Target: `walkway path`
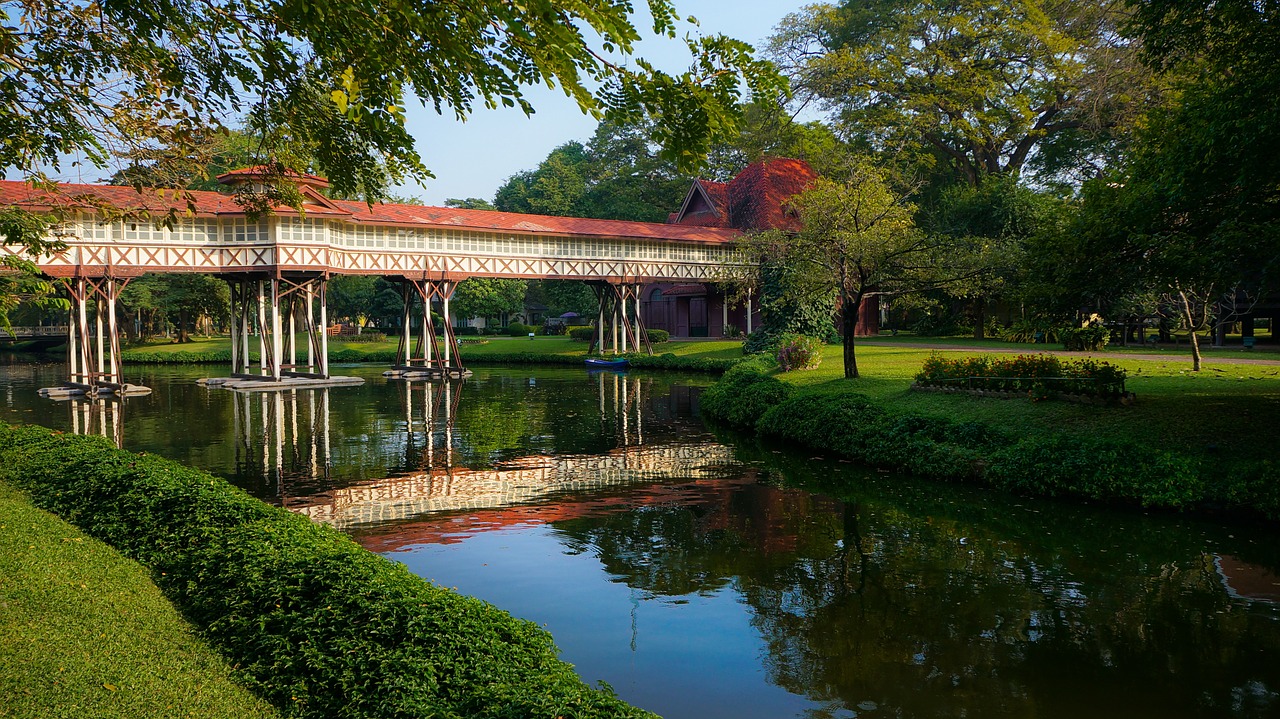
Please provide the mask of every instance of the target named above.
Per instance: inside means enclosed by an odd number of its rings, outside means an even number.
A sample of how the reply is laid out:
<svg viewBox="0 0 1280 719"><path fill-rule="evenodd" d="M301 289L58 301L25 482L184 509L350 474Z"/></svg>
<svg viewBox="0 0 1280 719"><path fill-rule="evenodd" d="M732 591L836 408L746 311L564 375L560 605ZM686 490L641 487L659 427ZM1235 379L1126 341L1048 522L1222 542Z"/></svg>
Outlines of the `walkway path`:
<svg viewBox="0 0 1280 719"><path fill-rule="evenodd" d="M888 341L868 339L859 339L857 343L862 346L900 347L905 349L994 353L1028 354L1046 354L1071 358L1084 358L1104 360L1126 360L1124 359L1185 363L1190 367L1191 357L1189 348L1185 353L1171 354L1127 353L1087 353L1048 349L967 345L956 345L939 343ZM1280 358L1274 359L1236 357L1226 357L1206 351L1201 359L1204 365L1216 364L1280 366Z"/></svg>

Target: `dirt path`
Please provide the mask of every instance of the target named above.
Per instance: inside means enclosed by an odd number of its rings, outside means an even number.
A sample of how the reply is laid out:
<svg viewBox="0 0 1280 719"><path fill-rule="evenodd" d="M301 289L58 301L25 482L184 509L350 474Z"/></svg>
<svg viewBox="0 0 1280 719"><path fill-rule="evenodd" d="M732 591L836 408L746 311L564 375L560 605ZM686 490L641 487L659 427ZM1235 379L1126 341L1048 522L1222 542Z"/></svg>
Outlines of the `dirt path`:
<svg viewBox="0 0 1280 719"><path fill-rule="evenodd" d="M954 351L1017 354L1046 354L1070 358L1084 358L1104 360L1119 360L1128 359L1174 363L1185 363L1189 370L1191 363L1190 352L1175 354L1103 353L1070 352L1062 350L955 345L858 339L858 344L863 346L896 347L945 351ZM1225 357L1209 352L1205 352L1202 359L1203 365L1207 366L1216 364L1245 365L1280 366L1280 359L1247 358L1243 357Z"/></svg>

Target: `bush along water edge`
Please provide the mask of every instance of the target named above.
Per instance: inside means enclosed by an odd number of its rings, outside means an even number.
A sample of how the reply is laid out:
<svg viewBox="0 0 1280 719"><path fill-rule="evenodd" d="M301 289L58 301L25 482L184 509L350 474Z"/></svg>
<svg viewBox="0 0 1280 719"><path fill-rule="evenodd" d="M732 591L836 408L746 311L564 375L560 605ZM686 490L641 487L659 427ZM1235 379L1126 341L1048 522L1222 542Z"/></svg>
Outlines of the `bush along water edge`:
<svg viewBox="0 0 1280 719"><path fill-rule="evenodd" d="M549 633L488 604L429 583L399 564L367 551L337 531L251 497L216 477L165 459L118 450L101 438L65 435L42 428L0 426L0 479L26 491L37 505L60 516L147 567L158 587L236 671L238 679L289 717L558 717L573 718L654 716L620 701L607 687L590 688L561 660Z"/></svg>
<svg viewBox="0 0 1280 719"><path fill-rule="evenodd" d="M703 417L759 435L846 457L871 466L896 469L931 479L976 482L1011 492L1053 497L1075 497L1121 504L1174 509L1231 508L1280 520L1280 463L1264 463L1225 480L1210 477L1210 469L1197 457L1127 440L1053 433L1016 437L1000 427L890 410L868 396L854 391L839 393L805 391L777 378L774 363L760 356L732 368L699 396Z"/></svg>

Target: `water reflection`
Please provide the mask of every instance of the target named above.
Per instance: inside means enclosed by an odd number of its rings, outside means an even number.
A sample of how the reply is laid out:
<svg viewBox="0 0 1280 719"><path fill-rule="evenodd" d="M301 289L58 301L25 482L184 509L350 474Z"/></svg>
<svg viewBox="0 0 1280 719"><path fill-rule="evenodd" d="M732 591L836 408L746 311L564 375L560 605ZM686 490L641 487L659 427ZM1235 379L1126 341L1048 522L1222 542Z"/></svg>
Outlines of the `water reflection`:
<svg viewBox="0 0 1280 719"><path fill-rule="evenodd" d="M730 449L715 442L679 442L669 438L645 444L645 423L651 420L644 398L649 379L608 372L595 373L590 383L595 391L600 437L613 437L614 448L591 453L549 452L511 453L502 448L489 448L486 440L468 424L461 433L457 425L466 381L406 382L398 390L403 399L404 423L392 440L404 448L404 470L392 476L312 492L281 492L284 506L347 531L428 515L523 507L485 518L475 532L495 522L533 521L540 511L527 508L557 500L556 517L565 517L564 507L578 501L596 502L598 496L626 487L665 480L724 476L725 468L737 464ZM464 536L467 530L452 525L449 536ZM393 535L397 530L382 526L380 534ZM528 378L529 387L536 387L537 378Z"/></svg>
<svg viewBox="0 0 1280 719"><path fill-rule="evenodd" d="M257 476L282 494L286 488L286 477L302 476L310 480L330 479L332 464L330 440L330 388L268 392L258 391L221 390L231 396L235 472L241 476Z"/></svg>
<svg viewBox="0 0 1280 719"><path fill-rule="evenodd" d="M57 404L34 397L44 368L0 368L0 420L39 421L66 431L122 427L125 447L165 455L221 474L261 496L347 530L367 547L388 554L426 577L548 626L565 655L589 681L607 680L625 699L675 719L682 717L1054 717L1081 716L1259 717L1280 715L1280 550L1274 530L1013 497L875 472L707 431L697 420L697 379L559 370L481 370L465 383L388 383L373 373L366 387L245 395L193 385L208 370L130 369L157 392L120 406Z"/></svg>
<svg viewBox="0 0 1280 719"><path fill-rule="evenodd" d="M489 599L518 614L548 625L567 655L589 678L606 680L627 698L670 717L867 716L1276 716L1280 706L1280 610L1258 600L1276 580L1280 558L1267 533L1166 516L1152 517L992 495L985 492L864 473L840 464L738 448L736 475L711 482L676 482L642 488L608 504L562 498L537 517L551 523L551 531L507 522L502 509L423 519L386 530L355 531L359 540L433 579ZM714 648L721 642L736 643L755 636L766 682L805 702L791 706ZM511 567L505 556L524 547L539 570L491 572L479 567ZM706 697L671 696L669 687L687 685L686 671L697 671ZM717 626L718 635L704 636L690 626ZM571 598L557 588L572 576ZM549 538L561 546L564 557L544 545ZM581 616L601 617L584 627Z"/></svg>

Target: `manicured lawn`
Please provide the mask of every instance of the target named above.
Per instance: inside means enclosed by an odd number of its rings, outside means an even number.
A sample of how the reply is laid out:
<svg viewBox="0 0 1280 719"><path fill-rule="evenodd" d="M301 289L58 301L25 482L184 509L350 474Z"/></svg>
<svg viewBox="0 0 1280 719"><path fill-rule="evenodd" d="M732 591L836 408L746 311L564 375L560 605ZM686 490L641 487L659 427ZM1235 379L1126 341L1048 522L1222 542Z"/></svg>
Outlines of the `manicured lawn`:
<svg viewBox="0 0 1280 719"><path fill-rule="evenodd" d="M975 340L971 335L935 337L922 336L907 332L900 332L896 335L885 333L865 340L877 344L912 345L924 345L944 347L979 347L1005 350L1010 349L1037 352L1045 351L1054 352L1064 350L1060 343L1023 343L992 339ZM1258 342L1253 349L1247 350L1242 347L1241 335L1227 335L1225 347L1213 347L1211 338L1201 337L1201 352L1207 356L1218 355L1248 357L1260 354L1271 358L1280 353L1280 344L1272 343L1268 331L1259 331L1255 337ZM1191 350L1187 337L1185 333L1175 336L1178 341L1173 344L1156 344L1123 346L1119 344L1108 345L1102 352L1109 353L1154 354L1184 357L1190 362Z"/></svg>
<svg viewBox="0 0 1280 719"><path fill-rule="evenodd" d="M910 391L909 385L931 350L904 347L860 346L857 351L861 378L844 380L840 346L827 346L824 351L824 363L816 370L784 374L784 379L818 392L861 392L877 398L888 407L958 420L992 423L1018 435L1055 431L1084 434L1100 434L1136 440L1156 448L1174 449L1230 458L1266 459L1275 457L1274 438L1280 425L1280 365L1210 365L1200 374L1190 372L1190 363L1175 357L1168 361L1134 360L1118 356L1107 360L1129 371L1128 389L1139 396L1134 406L1096 406L1057 401L1008 400Z"/></svg>
<svg viewBox="0 0 1280 719"><path fill-rule="evenodd" d="M563 337L536 337L532 340L526 337L517 338L493 336L489 337L463 337L462 340L477 339L485 340L487 344L462 344L459 349L464 357L482 357L486 355L533 352L550 355L577 356L585 354L587 343ZM741 358L740 343L729 341L674 341L654 345L655 354L671 353L681 356L700 358ZM196 338L190 343L153 342L133 348L156 354L229 352L230 344L227 338ZM382 342L347 342L331 337L330 352L349 350L367 353L395 351L398 339L392 337ZM305 352L305 344L299 343L299 353Z"/></svg>
<svg viewBox="0 0 1280 719"><path fill-rule="evenodd" d="M0 482L0 718L94 718L211 717L243 719L279 716L274 710L230 679L230 668L201 641L150 580L145 569L59 519L31 505L21 493Z"/></svg>

